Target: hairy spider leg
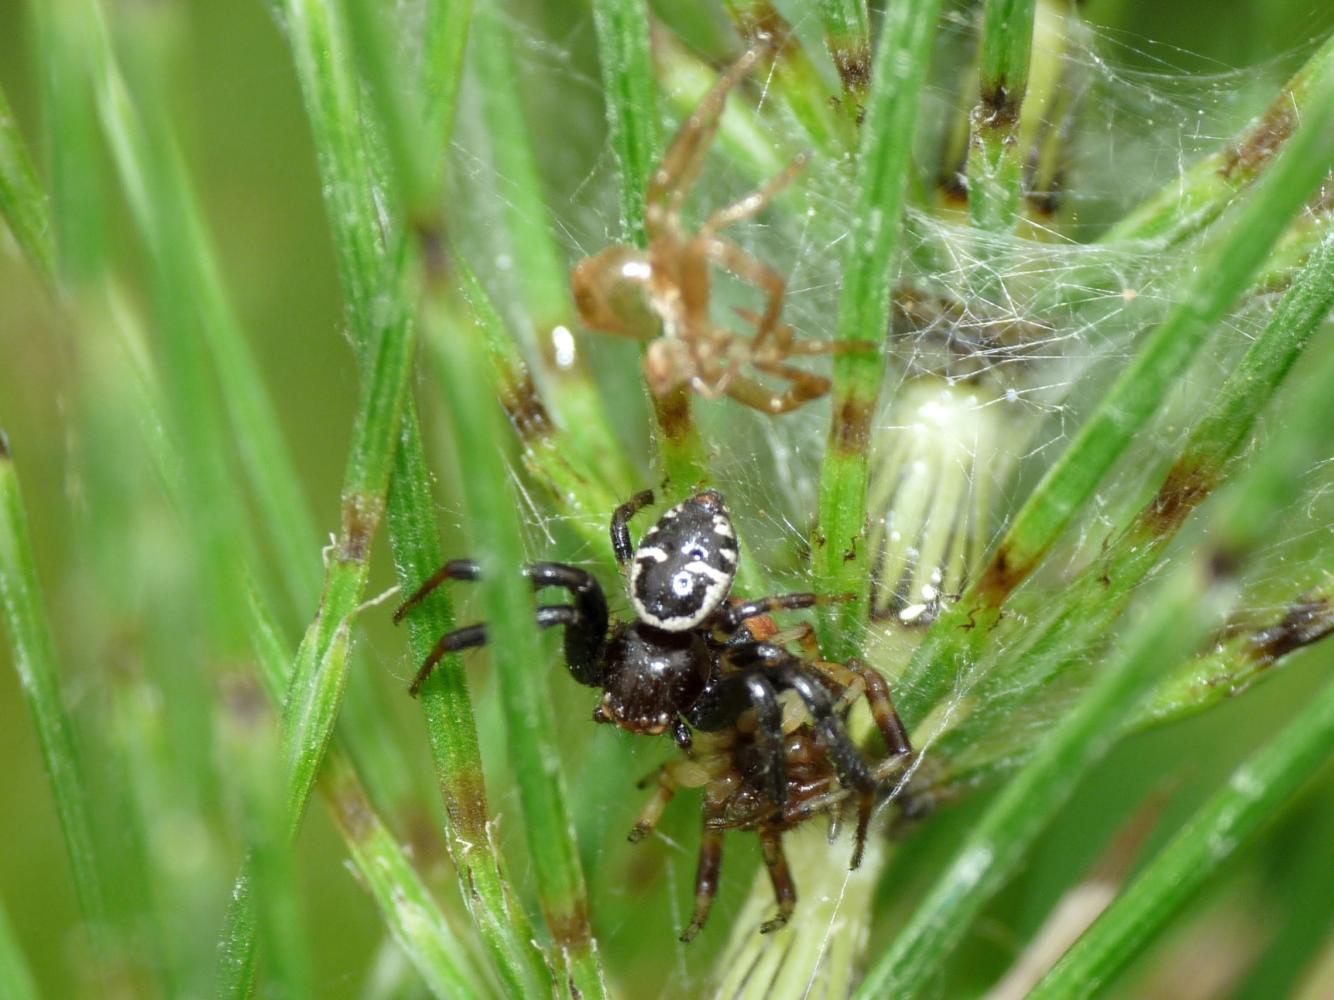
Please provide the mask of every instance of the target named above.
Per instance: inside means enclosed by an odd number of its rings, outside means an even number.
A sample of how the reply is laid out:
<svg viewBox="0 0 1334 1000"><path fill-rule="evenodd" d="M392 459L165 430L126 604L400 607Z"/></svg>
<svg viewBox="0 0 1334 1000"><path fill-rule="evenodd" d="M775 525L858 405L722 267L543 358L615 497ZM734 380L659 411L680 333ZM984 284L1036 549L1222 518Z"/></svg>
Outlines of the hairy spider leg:
<svg viewBox="0 0 1334 1000"><path fill-rule="evenodd" d="M651 178L646 194L647 221L650 227L677 213L693 186L702 167L705 155L715 136L728 93L752 68L762 53L762 47L756 45L743 53L719 79L679 129Z"/></svg>
<svg viewBox="0 0 1334 1000"><path fill-rule="evenodd" d="M761 671L777 688L794 690L807 709L812 726L828 751L840 780L846 786L861 792L873 793L878 787L873 770L844 729L835 711L835 704L828 691L808 673L803 662L783 648L761 642L729 647L724 655L735 666L744 670Z"/></svg>
<svg viewBox="0 0 1334 1000"><path fill-rule="evenodd" d="M717 893L721 866L724 830L709 828L707 814L701 837L695 886L695 903L691 921L679 938L681 942L687 943L694 939L706 923Z"/></svg>
<svg viewBox="0 0 1334 1000"><path fill-rule="evenodd" d="M719 230L758 214L783 190L791 184L809 162L809 154L802 152L785 169L760 188L733 203L714 212L705 222L692 242L697 247L702 247L707 257L763 291L768 299L751 346L752 351L760 350L779 324L786 288L786 278L737 245L718 235Z"/></svg>
<svg viewBox="0 0 1334 1000"><path fill-rule="evenodd" d="M851 600L853 595L818 595L806 592L799 592L761 598L741 603L726 605L721 611L717 627L726 633L734 633L749 619L777 611L806 609L817 605Z"/></svg>
<svg viewBox="0 0 1334 1000"><path fill-rule="evenodd" d="M760 933L769 933L787 924L795 908L796 900L796 890L782 845L781 831L761 828L759 832L764 862L770 878L778 907L778 913L760 926Z"/></svg>
<svg viewBox="0 0 1334 1000"><path fill-rule="evenodd" d="M780 816L787 806L787 767L784 743L783 710L775 687L763 672L751 671L741 675L723 678L708 687L690 707L686 715L690 724L705 732L715 732L730 726L747 705L754 709L756 717L755 743L765 763L764 776L769 798Z"/></svg>
<svg viewBox="0 0 1334 1000"><path fill-rule="evenodd" d="M654 493L650 490L644 490L632 496L630 500L617 507L612 516L610 527L611 540L615 556L620 565L625 566L634 555L634 546L629 529L629 522L640 510L654 502Z"/></svg>
<svg viewBox="0 0 1334 1000"><path fill-rule="evenodd" d="M563 564L542 562L525 566L522 571L536 588L557 587L568 590L575 601L574 605L539 606L536 610L536 621L539 627L565 626L565 660L572 676L586 686L600 686L602 659L609 619L605 597L597 580L584 570ZM486 625L476 624L455 630L441 637L419 669L408 690L415 697L441 659L450 653L485 645L487 641ZM476 560L448 561L402 604L393 616L396 624L428 594L449 579L472 582L481 579L481 569Z"/></svg>

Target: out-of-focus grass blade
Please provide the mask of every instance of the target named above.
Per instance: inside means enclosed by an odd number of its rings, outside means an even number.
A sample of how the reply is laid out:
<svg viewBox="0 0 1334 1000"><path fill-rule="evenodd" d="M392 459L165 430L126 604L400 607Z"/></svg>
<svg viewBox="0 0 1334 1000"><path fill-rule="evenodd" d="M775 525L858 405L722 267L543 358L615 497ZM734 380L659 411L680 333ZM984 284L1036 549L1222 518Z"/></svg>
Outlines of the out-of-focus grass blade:
<svg viewBox="0 0 1334 1000"><path fill-rule="evenodd" d="M4 92L0 89L0 213L5 219L16 242L42 280L48 284L54 283L56 262L52 225L45 192L41 188L24 140Z"/></svg>
<svg viewBox="0 0 1334 1000"><path fill-rule="evenodd" d="M1334 683L1327 682L1310 703L1273 739L1241 765L1217 794L1203 806L1043 980L1028 997L1043 1000L1099 993L1153 940L1182 908L1299 788L1302 782L1327 763L1334 740Z"/></svg>
<svg viewBox="0 0 1334 1000"><path fill-rule="evenodd" d="M88 787L73 728L64 703L53 635L41 593L29 533L27 515L15 466L6 435L0 429L0 600L21 686L36 731L61 826L77 896L94 943L98 945L106 910L106 899L96 856Z"/></svg>
<svg viewBox="0 0 1334 1000"><path fill-rule="evenodd" d="M38 996L35 984L3 906L0 904L0 995L13 1000L35 1000Z"/></svg>

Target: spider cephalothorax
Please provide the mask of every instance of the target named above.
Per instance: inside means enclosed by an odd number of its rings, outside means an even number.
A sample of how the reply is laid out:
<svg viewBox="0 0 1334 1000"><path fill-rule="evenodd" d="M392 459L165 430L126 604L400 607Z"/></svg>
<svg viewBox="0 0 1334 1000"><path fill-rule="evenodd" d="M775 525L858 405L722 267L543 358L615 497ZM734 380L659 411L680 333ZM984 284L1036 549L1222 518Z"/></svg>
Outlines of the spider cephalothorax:
<svg viewBox="0 0 1334 1000"><path fill-rule="evenodd" d="M657 794L642 815L632 840L648 832L678 787L705 787L705 832L700 857L695 914L683 937L690 938L705 924L716 886L723 830L731 828L757 829L781 909L764 931L786 922L796 898L781 850L780 834L823 807L811 805L843 789L857 797L859 812L855 868L882 778L849 737L843 722L852 700L865 697L891 753L903 759L912 752L881 676L859 667L803 660L754 627L772 612L813 607L820 599L806 592L746 601L729 600L739 557L733 525L721 493L705 489L666 511L635 548L628 521L654 498L647 490L616 509L611 522L612 545L620 563L628 569L628 587L636 619L611 625L603 589L587 571L558 563L534 563L522 569L537 588L558 587L569 591L574 603L538 607L539 626L563 625L566 666L577 681L602 690L593 718L642 735L670 732L694 768L663 768ZM409 688L415 696L443 655L486 643L484 624L458 629L440 638ZM477 580L480 572L475 560L455 560L440 568L396 613L396 621L445 579ZM694 754L694 732L708 733L700 754ZM783 699L796 697L801 711L785 713Z"/></svg>

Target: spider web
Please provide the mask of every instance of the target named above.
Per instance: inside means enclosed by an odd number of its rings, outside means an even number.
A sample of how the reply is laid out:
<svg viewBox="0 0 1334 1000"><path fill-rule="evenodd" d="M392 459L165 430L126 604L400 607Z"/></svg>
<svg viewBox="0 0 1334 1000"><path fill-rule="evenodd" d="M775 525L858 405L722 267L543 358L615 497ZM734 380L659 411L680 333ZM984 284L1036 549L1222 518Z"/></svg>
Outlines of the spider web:
<svg viewBox="0 0 1334 1000"><path fill-rule="evenodd" d="M1011 237L981 239L959 211L909 209L872 462L870 547L877 562L877 618L860 639L876 667L892 677L900 670L931 619L966 583L1032 486L1066 446L1143 336L1177 303L1189 280L1193 249L1093 245L1104 228L1238 133L1265 105L1304 51L1240 71L1206 63L1188 53L1082 23L1070 25L1060 63L1066 103L1045 109L1034 126L1063 134L1058 214ZM569 751L565 760L603 953L614 977L642 974L618 963L618 942L652 934L665 943L684 925L694 862L694 810L680 801L670 810L653 854L622 842L639 797L624 791L666 757L666 748L587 725L588 693L556 676L551 687ZM754 839L733 834L709 937L648 962L667 996L717 983L718 949L734 925L724 961L723 995L758 995L782 982L781 995L838 996L848 981L835 956L843 941L863 939L879 866L873 856L860 873L846 873L847 843L825 848L820 830L787 837L801 896L793 933L755 944L755 926L771 907L763 884L746 900ZM778 589L809 590L805 567L831 411L827 398L775 420L725 400L695 402L697 420L715 451L712 467L744 537ZM540 150L558 237L573 262L619 240L615 168L605 137L590 21L560 33L514 22L527 108L547 142ZM1082 569L1155 487L1201 408L1269 317L1276 298L1260 295L1229 315L1166 407L1117 468L1034 584L1051 592ZM732 239L789 277L784 316L805 338L834 337L844 239L849 229L850 166L816 157L802 195L731 231ZM509 181L492 168L486 125L466 96L454 160L466 189L464 240L515 330L531 339L503 220ZM1330 590L1330 574L1311 554L1311 541L1334 516L1334 461L1312 469L1306 497L1283 536L1258 559L1240 618L1274 619L1303 590ZM964 77L977 41L973 18L956 13L943 26L917 147L921 175L947 179L956 168L951 134L973 103L953 82ZM609 409L650 486L660 477L650 463L651 415L643 393L637 346L608 337L581 335ZM588 552L570 548L564 517L514 468L532 556L591 563ZM688 205L693 220L757 185L713 155ZM1003 766L1052 721L1051 705L987 747L994 765ZM719 275L715 308L720 322L736 324L734 307L756 308L755 290ZM521 850L516 799L501 793L501 831L508 850ZM782 980L785 954L816 948L803 983ZM763 106L763 81L750 81L731 100ZM495 735L484 749L490 767L504 755ZM544 93L541 80L560 79L560 101ZM496 699L483 688L478 709L484 716ZM818 35L818 25L796 19L798 32ZM828 361L799 362L827 374ZM798 151L780 144L780 161Z"/></svg>

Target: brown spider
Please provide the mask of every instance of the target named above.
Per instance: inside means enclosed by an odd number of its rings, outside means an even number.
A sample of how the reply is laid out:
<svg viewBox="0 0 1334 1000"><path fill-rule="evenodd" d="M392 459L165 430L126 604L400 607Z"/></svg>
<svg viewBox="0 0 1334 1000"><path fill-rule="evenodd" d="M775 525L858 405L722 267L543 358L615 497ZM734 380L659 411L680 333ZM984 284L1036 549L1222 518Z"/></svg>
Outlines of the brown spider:
<svg viewBox="0 0 1334 1000"><path fill-rule="evenodd" d="M764 50L752 47L726 71L679 130L650 181L646 197L647 251L618 244L580 262L572 274L572 289L582 321L591 329L650 341L645 356L645 375L651 391L659 398L686 384L709 399L724 395L772 415L788 412L829 392L830 380L785 363L791 356L878 350L876 342L803 340L780 318L787 281L769 266L718 233L726 227L757 215L806 166L807 154L799 155L785 170L761 188L710 215L693 235L685 228L681 209L701 170L706 152L716 133L728 93L758 60ZM756 329L753 338L717 325L711 320L711 267L717 265L762 290L768 298L762 314L737 310ZM747 366L790 383L779 393L741 372Z"/></svg>

